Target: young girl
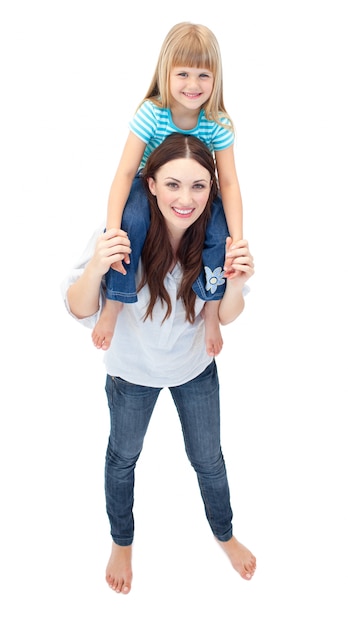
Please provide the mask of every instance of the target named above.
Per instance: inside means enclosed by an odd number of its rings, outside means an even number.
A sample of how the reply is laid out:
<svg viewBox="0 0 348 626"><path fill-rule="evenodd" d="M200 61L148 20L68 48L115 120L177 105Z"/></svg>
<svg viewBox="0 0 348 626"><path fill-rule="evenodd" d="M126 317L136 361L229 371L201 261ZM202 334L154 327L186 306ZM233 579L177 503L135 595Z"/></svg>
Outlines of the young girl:
<svg viewBox="0 0 348 626"><path fill-rule="evenodd" d="M92 337L95 347L107 350L110 346L121 302L129 303L137 301L135 275L149 224L149 211L141 179L135 176L138 170L143 168L150 153L171 133L178 132L194 135L204 141L214 155L221 195L216 201L223 203L227 224L211 220L208 227L203 255L204 270L193 286L195 293L206 302L203 313L206 332L206 348L209 355L216 356L222 349L222 340L217 312L218 302L222 297L225 287L225 274L229 275L228 268L223 266L226 237L228 233L234 241L242 239L242 200L235 166L233 149L234 137L233 123L225 109L222 86L222 66L219 45L213 33L205 26L184 22L176 25L170 30L163 43L152 82L130 125L130 131L109 194L106 229L122 227L127 233L131 243L131 256L125 254L124 263L113 264L106 277L107 291L107 301L102 314L92 333ZM183 216L190 211L192 199L188 196Z"/></svg>

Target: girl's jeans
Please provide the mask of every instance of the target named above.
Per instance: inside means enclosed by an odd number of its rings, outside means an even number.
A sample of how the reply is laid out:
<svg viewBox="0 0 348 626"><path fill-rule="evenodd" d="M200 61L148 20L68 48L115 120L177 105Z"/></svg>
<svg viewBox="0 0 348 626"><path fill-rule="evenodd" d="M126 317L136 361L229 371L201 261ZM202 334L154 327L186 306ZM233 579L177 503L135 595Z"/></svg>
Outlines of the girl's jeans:
<svg viewBox="0 0 348 626"><path fill-rule="evenodd" d="M143 181L138 173L133 181L130 193L123 213L122 228L128 235L131 245L130 264L123 264L128 274L124 275L110 268L106 275L106 298L116 300L125 303L133 303L137 301L136 280L136 274L142 249L145 241L150 221L150 212ZM206 231L205 244L202 257L203 267L200 275L193 285L193 291L203 300L221 300L225 290L225 280L223 276L223 268L225 256L225 244L228 231L226 220L220 196L215 199L211 210L211 214Z"/></svg>
<svg viewBox="0 0 348 626"><path fill-rule="evenodd" d="M220 426L219 383L215 360L200 375L185 384L169 388L178 412L181 424L187 456L196 472L207 518L213 533L219 541L228 541L232 535L232 514L229 489L225 465L220 445ZM116 544L123 546L132 545L134 530L133 508L135 467L143 446L144 439L155 404L162 388L146 387L129 383L120 378L107 375L106 390L110 412L110 436L106 455L105 476L106 509L109 518L112 538Z"/></svg>

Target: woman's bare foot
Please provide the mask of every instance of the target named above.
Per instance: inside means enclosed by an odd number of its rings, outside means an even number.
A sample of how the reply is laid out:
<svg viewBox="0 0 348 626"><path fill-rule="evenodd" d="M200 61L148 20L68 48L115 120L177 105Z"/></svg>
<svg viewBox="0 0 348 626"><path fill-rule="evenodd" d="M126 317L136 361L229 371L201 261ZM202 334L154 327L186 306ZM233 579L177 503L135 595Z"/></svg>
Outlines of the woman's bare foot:
<svg viewBox="0 0 348 626"><path fill-rule="evenodd" d="M218 311L219 301L210 301L205 304L203 311L203 315L205 323L205 336L206 350L209 356L217 356L221 351L223 343L218 315Z"/></svg>
<svg viewBox="0 0 348 626"><path fill-rule="evenodd" d="M233 536L229 541L224 542L218 541L218 542L230 560L233 567L239 573L243 579L250 580L255 573L256 565L256 559L252 553Z"/></svg>
<svg viewBox="0 0 348 626"><path fill-rule="evenodd" d="M101 312L100 317L92 332L92 341L96 348L106 350L110 347L117 319L118 314L122 307L122 303L112 300L107 299Z"/></svg>
<svg viewBox="0 0 348 626"><path fill-rule="evenodd" d="M132 568L131 564L132 552L132 546L120 546L113 542L111 555L106 570L106 580L110 588L112 589L117 593L128 594L131 588L132 576Z"/></svg>

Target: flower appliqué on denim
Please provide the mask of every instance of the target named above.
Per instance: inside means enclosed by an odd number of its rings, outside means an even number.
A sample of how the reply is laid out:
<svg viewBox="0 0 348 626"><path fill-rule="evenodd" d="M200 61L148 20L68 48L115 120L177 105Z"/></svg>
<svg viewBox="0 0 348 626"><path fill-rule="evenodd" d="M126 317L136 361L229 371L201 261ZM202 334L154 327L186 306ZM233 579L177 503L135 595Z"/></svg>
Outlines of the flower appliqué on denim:
<svg viewBox="0 0 348 626"><path fill-rule="evenodd" d="M208 267L206 265L204 268L206 276L206 285L205 287L206 291L210 291L213 295L216 291L218 286L223 285L225 282L223 269L220 267L215 268L213 271Z"/></svg>

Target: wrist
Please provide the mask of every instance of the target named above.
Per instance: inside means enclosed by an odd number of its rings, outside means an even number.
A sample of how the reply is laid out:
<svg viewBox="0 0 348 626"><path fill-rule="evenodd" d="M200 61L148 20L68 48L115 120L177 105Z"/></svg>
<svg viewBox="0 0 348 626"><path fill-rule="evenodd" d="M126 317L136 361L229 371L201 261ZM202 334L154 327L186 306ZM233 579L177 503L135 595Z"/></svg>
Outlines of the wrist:
<svg viewBox="0 0 348 626"><path fill-rule="evenodd" d="M98 267L96 263L95 265L92 258L88 263L85 268L85 274L88 279L89 282L98 283L99 285L101 281L106 272L102 270L101 269L99 265Z"/></svg>

